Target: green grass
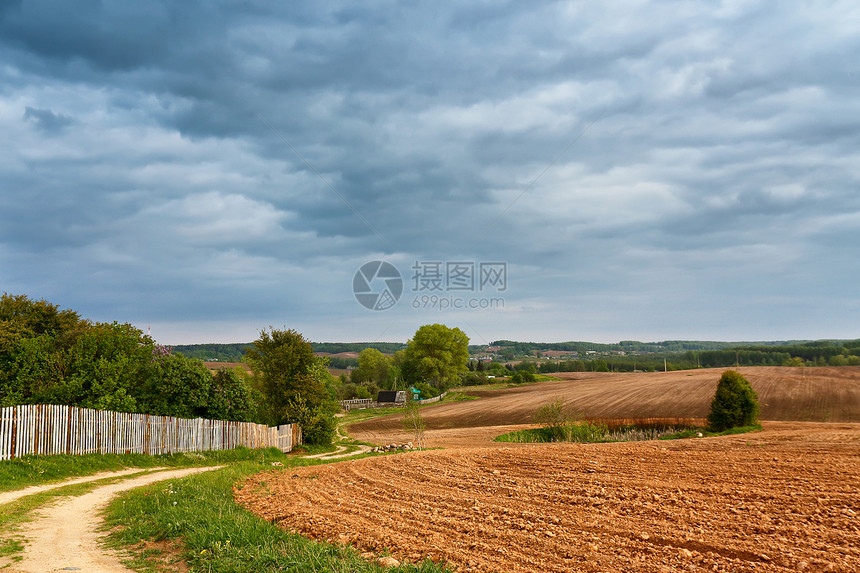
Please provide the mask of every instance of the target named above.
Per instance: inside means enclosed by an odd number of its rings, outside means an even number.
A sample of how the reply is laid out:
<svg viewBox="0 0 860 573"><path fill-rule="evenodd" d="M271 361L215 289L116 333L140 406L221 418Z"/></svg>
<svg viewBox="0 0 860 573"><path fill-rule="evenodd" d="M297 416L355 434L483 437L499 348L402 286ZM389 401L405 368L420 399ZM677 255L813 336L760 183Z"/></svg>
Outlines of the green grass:
<svg viewBox="0 0 860 573"><path fill-rule="evenodd" d="M532 443L569 442L598 442L613 441L608 436L608 428L604 425L584 422L553 427L544 427L515 431L504 434L495 438L497 442Z"/></svg>
<svg viewBox="0 0 860 573"><path fill-rule="evenodd" d="M159 561L181 558L187 562L192 572L221 573L306 572L325 571L338 572L376 572L384 570L375 563L363 560L352 547L313 541L281 529L245 511L233 501L232 486L252 474L271 467L270 461L281 461L288 473L293 467L320 463L292 456L283 456L275 460L268 457L262 462L246 462L234 464L226 468L131 491L116 499L107 509L107 525L110 543L118 547L136 547L136 555L130 565L138 571L172 570L169 565L159 568ZM427 561L417 565L405 564L387 571L439 573L451 570ZM158 548L165 544L173 550L163 553L152 549L153 542Z"/></svg>
<svg viewBox="0 0 860 573"><path fill-rule="evenodd" d="M711 432L704 428L698 429L690 429L664 436L658 439L668 440L701 437L713 437L732 435L743 434L762 430L762 426L759 424L747 426L730 428L721 432Z"/></svg>
<svg viewBox="0 0 860 573"><path fill-rule="evenodd" d="M405 407L387 407L383 408L351 410L338 419L341 427L351 424L381 417L391 415L398 414L402 415L406 409Z"/></svg>
<svg viewBox="0 0 860 573"><path fill-rule="evenodd" d="M471 395L460 391L450 391L448 395L444 399L445 402L455 402L476 400L480 399L480 396Z"/></svg>
<svg viewBox="0 0 860 573"><path fill-rule="evenodd" d="M181 467L217 465L245 460L260 456L260 450L252 450L240 447L235 449L200 453L195 452L149 456L141 454L90 454L78 456L68 455L44 456L27 456L10 460L0 461L0 491L12 491L35 485L40 485L59 482L69 478L87 476L106 471L114 471L130 468Z"/></svg>
<svg viewBox="0 0 860 573"><path fill-rule="evenodd" d="M676 439L696 437L711 437L734 434L740 434L760 430L762 426L751 426L740 428L735 428L718 433L710 432L703 428L675 425L629 425L611 428L602 423L585 421L556 427L545 427L515 431L496 437L494 441L501 442L530 443L568 442L611 442L640 441L660 439Z"/></svg>

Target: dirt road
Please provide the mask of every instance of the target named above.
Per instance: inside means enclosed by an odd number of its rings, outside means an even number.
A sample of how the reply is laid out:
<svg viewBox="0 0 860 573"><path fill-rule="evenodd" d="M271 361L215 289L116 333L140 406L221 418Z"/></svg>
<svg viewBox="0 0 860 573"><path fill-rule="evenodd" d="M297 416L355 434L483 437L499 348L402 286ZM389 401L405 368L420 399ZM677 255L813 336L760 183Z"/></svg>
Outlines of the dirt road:
<svg viewBox="0 0 860 573"><path fill-rule="evenodd" d="M860 500L855 489L860 480L860 424L810 424L766 423L764 433L680 441L601 444L552 444L513 448L463 448L386 456L254 476L235 490L238 500L259 516L309 536L378 551L389 547L398 558L415 561L425 557L451 562L462 572L656 572L683 571L766 572L851 572L860 570Z"/></svg>
<svg viewBox="0 0 860 573"><path fill-rule="evenodd" d="M23 561L12 564L6 571L13 573L44 573L63 570L78 570L88 573L130 573L114 553L106 552L97 541L102 534L98 530L100 523L98 512L117 493L159 481L177 478L219 468L215 467L204 467L154 472L108 485L101 486L86 494L75 497L62 498L58 503L50 505L34 512L35 520L24 524L20 532L28 541ZM107 476L89 476L94 479Z"/></svg>

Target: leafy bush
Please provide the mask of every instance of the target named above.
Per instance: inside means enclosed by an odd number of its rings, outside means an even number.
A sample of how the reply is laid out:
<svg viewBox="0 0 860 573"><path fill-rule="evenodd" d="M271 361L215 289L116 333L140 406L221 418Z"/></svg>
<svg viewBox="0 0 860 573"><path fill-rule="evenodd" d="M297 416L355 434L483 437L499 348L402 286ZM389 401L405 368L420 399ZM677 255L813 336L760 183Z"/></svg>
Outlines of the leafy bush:
<svg viewBox="0 0 860 573"><path fill-rule="evenodd" d="M425 399L432 398L441 394L441 390L432 386L425 382L419 382L412 385L420 391L420 399Z"/></svg>
<svg viewBox="0 0 860 573"><path fill-rule="evenodd" d="M549 435L555 440L565 440L569 434L568 427L576 416L570 407L566 405L562 398L557 397L540 407L534 414L534 419L535 423L540 424Z"/></svg>
<svg viewBox="0 0 860 573"><path fill-rule="evenodd" d="M733 370L727 370L722 375L718 383L716 392L711 404L711 411L707 418L711 431L720 432L730 428L756 425L759 409L758 398L747 379L738 372Z"/></svg>
<svg viewBox="0 0 860 573"><path fill-rule="evenodd" d="M463 385L468 386L474 386L487 384L489 381L486 374L483 371L467 372L463 377Z"/></svg>
<svg viewBox="0 0 860 573"><path fill-rule="evenodd" d="M510 381L514 383L524 383L533 382L537 380L535 374L530 371L526 370L517 370L510 376Z"/></svg>

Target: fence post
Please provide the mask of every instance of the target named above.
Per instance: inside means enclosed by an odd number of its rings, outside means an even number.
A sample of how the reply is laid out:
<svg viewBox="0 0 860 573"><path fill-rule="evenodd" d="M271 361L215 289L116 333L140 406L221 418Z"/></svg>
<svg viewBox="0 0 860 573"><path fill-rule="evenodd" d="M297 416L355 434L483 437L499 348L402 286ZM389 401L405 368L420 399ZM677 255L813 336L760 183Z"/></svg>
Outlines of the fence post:
<svg viewBox="0 0 860 573"><path fill-rule="evenodd" d="M67 454L71 454L71 447L72 441L71 437L72 431L72 406L66 406L66 417L67 421L66 428L65 452L63 453Z"/></svg>
<svg viewBox="0 0 860 573"><path fill-rule="evenodd" d="M14 406L12 411L11 432L10 459L14 459L16 456L17 441L18 423L18 406Z"/></svg>
<svg viewBox="0 0 860 573"><path fill-rule="evenodd" d="M34 427L33 438L33 444L32 446L33 454L38 455L39 451L40 439L40 431L41 422L43 418L43 407L41 404L36 406L35 413Z"/></svg>

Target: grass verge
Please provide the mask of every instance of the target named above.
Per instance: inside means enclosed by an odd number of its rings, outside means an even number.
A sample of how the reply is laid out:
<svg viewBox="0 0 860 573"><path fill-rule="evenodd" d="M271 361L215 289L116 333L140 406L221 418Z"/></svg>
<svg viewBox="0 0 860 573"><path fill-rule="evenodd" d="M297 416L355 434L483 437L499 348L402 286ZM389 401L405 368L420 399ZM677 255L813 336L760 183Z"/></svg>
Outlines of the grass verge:
<svg viewBox="0 0 860 573"><path fill-rule="evenodd" d="M706 428L696 429L690 429L664 436L658 439L668 440L675 439L681 439L697 437L714 437L730 435L743 434L762 430L762 426L759 424L754 425L732 428L719 432L709 432Z"/></svg>
<svg viewBox="0 0 860 573"><path fill-rule="evenodd" d="M12 491L35 485L41 485L59 482L69 478L87 476L106 471L114 471L130 468L180 467L217 465L245 460L260 455L258 450L251 450L247 448L237 448L232 450L214 451L202 453L186 453L155 455L131 454L90 454L84 455L26 456L10 460L0 461L0 491Z"/></svg>
<svg viewBox="0 0 860 573"><path fill-rule="evenodd" d="M287 472L292 467L318 464L318 460L310 460L272 453L262 462L244 462L234 464L226 468L131 491L118 498L106 510L107 526L110 530L109 543L117 547L132 548L135 555L128 565L138 571L149 572L176 571L176 559L184 561L192 572L221 573L257 573L273 571L303 572L320 571L343 572L366 572L393 571L427 573L450 572L446 567L428 561L418 564L402 564L398 567L385 569L376 563L363 559L352 547L313 541L282 529L245 511L233 501L232 486L252 474L271 467L271 462L281 462Z"/></svg>

